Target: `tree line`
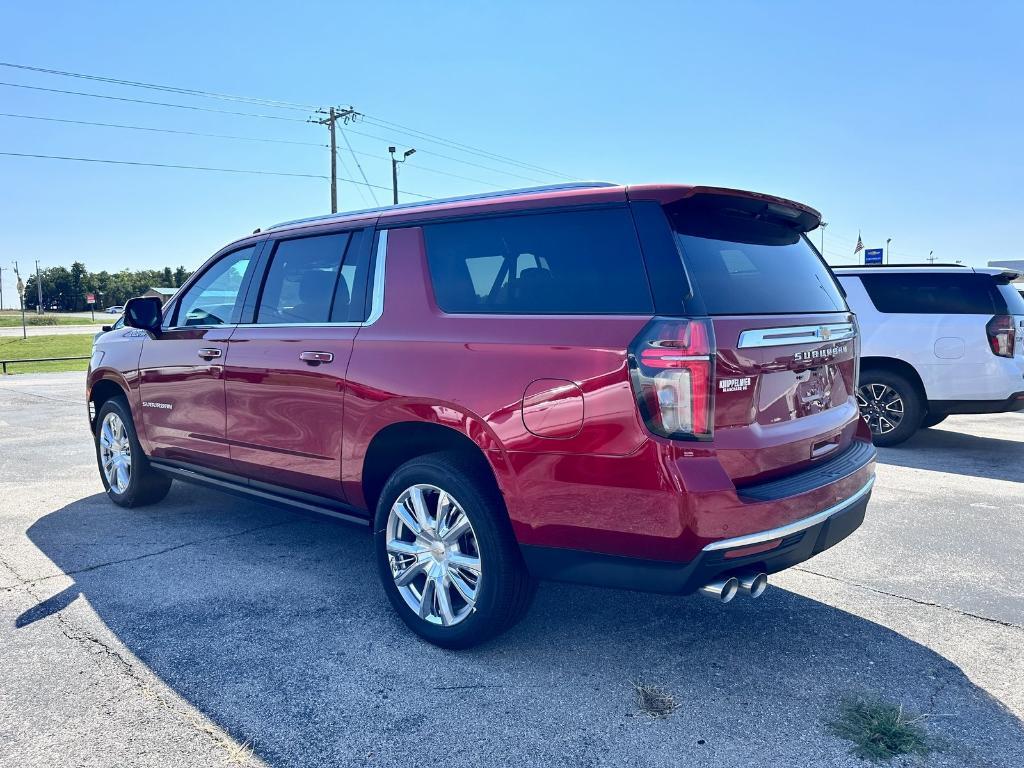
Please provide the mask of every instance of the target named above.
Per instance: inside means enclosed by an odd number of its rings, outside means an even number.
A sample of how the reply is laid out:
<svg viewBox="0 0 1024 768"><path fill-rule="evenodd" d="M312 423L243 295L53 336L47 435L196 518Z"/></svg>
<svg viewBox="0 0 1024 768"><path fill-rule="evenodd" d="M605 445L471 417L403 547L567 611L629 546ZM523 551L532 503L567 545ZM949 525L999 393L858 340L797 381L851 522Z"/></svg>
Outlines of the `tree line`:
<svg viewBox="0 0 1024 768"><path fill-rule="evenodd" d="M48 268L40 271L44 311L87 311L86 293L95 293L95 307L101 309L115 305L120 305L154 287L180 287L192 273L183 266L173 269L165 267L161 270L132 270L89 272L82 262L75 262L68 268L61 266ZM25 278L25 309L35 310L38 303L35 273Z"/></svg>

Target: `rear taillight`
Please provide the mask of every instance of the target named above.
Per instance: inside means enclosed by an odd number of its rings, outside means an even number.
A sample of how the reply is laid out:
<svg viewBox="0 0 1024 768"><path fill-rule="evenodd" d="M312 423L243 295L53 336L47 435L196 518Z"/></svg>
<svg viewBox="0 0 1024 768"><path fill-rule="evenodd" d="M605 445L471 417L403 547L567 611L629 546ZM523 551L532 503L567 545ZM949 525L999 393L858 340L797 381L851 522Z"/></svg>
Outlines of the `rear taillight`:
<svg viewBox="0 0 1024 768"><path fill-rule="evenodd" d="M713 328L709 320L699 319L654 318L640 333L630 346L630 366L632 382L639 409L647 426L654 434L673 439L711 439L713 432L713 385L715 348Z"/></svg>
<svg viewBox="0 0 1024 768"><path fill-rule="evenodd" d="M1014 318L1007 315L996 315L986 324L986 331L990 347L993 353L998 356L1012 358L1014 354L1015 338Z"/></svg>

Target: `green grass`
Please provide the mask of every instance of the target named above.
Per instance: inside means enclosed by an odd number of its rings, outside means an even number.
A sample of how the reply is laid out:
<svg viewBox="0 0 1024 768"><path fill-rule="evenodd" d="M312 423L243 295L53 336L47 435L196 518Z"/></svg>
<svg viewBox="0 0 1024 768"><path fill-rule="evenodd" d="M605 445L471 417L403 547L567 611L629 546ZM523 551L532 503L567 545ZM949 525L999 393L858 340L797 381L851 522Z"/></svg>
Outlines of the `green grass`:
<svg viewBox="0 0 1024 768"><path fill-rule="evenodd" d="M89 316L73 316L46 314L41 316L31 312L26 312L26 324L30 326L81 325L89 325L93 323L99 325L113 322L118 316L102 314L97 314L95 320L90 320ZM20 312L12 313L5 310L0 316L0 327L20 327L22 323Z"/></svg>
<svg viewBox="0 0 1024 768"><path fill-rule="evenodd" d="M903 707L863 697L845 699L841 704L838 718L829 724L835 734L853 743L853 753L859 757L874 762L880 762L900 755L911 754L927 755L930 750L927 735L921 724L927 715L914 716L904 711Z"/></svg>
<svg viewBox="0 0 1024 768"><path fill-rule="evenodd" d="M93 336L87 334L68 334L62 335L31 336L25 340L20 337L0 337L0 360L80 356L91 354ZM44 363L28 363L7 365L8 373L50 372L87 370L88 360Z"/></svg>

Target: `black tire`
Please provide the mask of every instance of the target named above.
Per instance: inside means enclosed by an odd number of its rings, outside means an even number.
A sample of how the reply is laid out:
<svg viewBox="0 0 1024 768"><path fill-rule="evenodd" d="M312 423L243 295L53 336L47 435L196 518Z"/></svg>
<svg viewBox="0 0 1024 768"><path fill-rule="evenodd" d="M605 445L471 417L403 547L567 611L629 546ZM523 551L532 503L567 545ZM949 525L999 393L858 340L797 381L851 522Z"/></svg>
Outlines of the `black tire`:
<svg viewBox="0 0 1024 768"><path fill-rule="evenodd" d="M124 397L114 397L104 403L96 417L94 439L99 473L108 497L117 505L128 508L140 507L158 502L166 496L173 480L153 469L145 455L139 442L129 406ZM120 490L112 486L106 475L102 453L101 440L105 422L109 414L115 414L123 426L130 452L131 463L129 477L126 487Z"/></svg>
<svg viewBox="0 0 1024 768"><path fill-rule="evenodd" d="M895 446L909 439L920 427L925 414L923 399L916 386L903 375L883 368L861 371L858 393L858 401L862 415L871 430L874 444L881 447ZM900 418L896 420L897 413L901 413Z"/></svg>
<svg viewBox="0 0 1024 768"><path fill-rule="evenodd" d="M936 426L947 418L948 414L929 414L924 417L920 428L930 428Z"/></svg>
<svg viewBox="0 0 1024 768"><path fill-rule="evenodd" d="M374 546L380 579L391 604L408 627L426 641L445 648L462 649L477 645L500 634L518 622L526 612L536 591L536 581L528 572L513 534L504 503L488 469L478 461L458 453L435 453L416 458L405 463L392 474L381 492L374 519ZM396 583L388 550L388 521L391 510L401 496L415 486L432 486L447 493L462 510L469 521L480 569L474 606L463 603L464 618L447 626L430 621L442 621L440 613L431 619L423 619L408 603ZM424 598L428 593L425 588L426 572L421 571L422 586L418 587ZM455 591L450 591L448 609L460 598ZM447 560L438 566L446 574ZM435 507L434 521L441 527Z"/></svg>

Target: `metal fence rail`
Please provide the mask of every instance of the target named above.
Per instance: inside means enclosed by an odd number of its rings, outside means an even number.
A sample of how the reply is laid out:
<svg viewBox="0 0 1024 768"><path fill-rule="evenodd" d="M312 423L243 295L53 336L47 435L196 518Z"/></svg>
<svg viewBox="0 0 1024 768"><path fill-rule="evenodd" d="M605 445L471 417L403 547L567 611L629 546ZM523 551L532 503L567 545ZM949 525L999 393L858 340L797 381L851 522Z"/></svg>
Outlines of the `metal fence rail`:
<svg viewBox="0 0 1024 768"><path fill-rule="evenodd" d="M7 367L10 364L46 362L84 360L89 360L91 356L76 356L72 357L33 358L11 359L0 360L0 367L2 367L2 375L8 375Z"/></svg>

